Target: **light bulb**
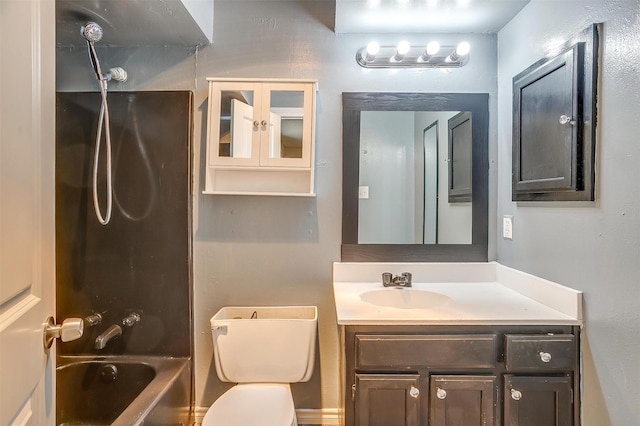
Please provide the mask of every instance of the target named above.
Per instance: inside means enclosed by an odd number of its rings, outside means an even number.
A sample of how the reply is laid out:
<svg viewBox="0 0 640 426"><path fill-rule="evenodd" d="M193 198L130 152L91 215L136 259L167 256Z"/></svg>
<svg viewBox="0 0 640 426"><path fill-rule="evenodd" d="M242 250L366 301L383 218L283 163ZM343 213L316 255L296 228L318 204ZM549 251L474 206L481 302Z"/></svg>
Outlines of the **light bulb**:
<svg viewBox="0 0 640 426"><path fill-rule="evenodd" d="M470 53L470 45L468 42L464 41L457 45L456 50L455 52L457 56L464 56Z"/></svg>
<svg viewBox="0 0 640 426"><path fill-rule="evenodd" d="M440 49L440 45L439 44L437 41L431 41L426 47L426 51L427 55L432 56L438 53Z"/></svg>
<svg viewBox="0 0 640 426"><path fill-rule="evenodd" d="M409 42L405 41L401 41L397 46L397 54L401 56L403 56L408 53L410 49L410 45Z"/></svg>
<svg viewBox="0 0 640 426"><path fill-rule="evenodd" d="M380 49L380 45L375 41L372 41L367 45L366 50L367 55L374 56L378 54Z"/></svg>

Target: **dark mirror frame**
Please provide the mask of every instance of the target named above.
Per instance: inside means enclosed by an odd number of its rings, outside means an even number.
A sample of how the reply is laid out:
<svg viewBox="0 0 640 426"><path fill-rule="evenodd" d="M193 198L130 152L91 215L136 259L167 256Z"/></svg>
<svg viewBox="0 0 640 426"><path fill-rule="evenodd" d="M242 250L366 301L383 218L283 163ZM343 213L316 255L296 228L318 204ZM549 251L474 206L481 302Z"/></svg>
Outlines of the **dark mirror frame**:
<svg viewBox="0 0 640 426"><path fill-rule="evenodd" d="M488 136L489 120L488 93L404 93L346 92L342 94L343 112L343 184L342 261L363 262L431 262L488 261ZM358 244L358 202L361 111L468 111L472 113L472 136L473 140L472 157L472 244Z"/></svg>

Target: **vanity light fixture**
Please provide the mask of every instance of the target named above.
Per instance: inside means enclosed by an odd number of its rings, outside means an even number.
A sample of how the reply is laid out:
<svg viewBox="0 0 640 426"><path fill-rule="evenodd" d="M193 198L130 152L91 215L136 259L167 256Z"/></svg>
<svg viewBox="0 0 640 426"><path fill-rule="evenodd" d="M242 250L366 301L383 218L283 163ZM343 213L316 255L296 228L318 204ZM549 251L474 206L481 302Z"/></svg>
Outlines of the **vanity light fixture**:
<svg viewBox="0 0 640 426"><path fill-rule="evenodd" d="M425 47L412 46L406 41L402 41L396 46L380 46L377 42L373 41L366 46L359 49L356 55L356 60L359 65L365 68L394 68L398 67L421 68L453 68L465 66L469 59L470 47L468 42L464 41L455 46L442 46L436 41L432 41Z"/></svg>

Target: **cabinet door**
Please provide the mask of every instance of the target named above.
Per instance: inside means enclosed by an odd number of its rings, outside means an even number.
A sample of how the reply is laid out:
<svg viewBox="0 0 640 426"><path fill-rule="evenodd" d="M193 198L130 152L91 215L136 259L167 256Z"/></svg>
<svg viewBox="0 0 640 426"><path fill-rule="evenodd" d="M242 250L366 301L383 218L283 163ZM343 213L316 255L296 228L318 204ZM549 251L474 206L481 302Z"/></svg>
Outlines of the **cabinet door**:
<svg viewBox="0 0 640 426"><path fill-rule="evenodd" d="M315 98L314 83L281 83L271 82L263 84L263 96L261 109L260 130L262 134L260 146L260 165L265 166L298 167L311 168L313 140L313 122Z"/></svg>
<svg viewBox="0 0 640 426"><path fill-rule="evenodd" d="M419 375L391 374L356 374L355 405L355 425L360 426L419 426L419 404L420 398Z"/></svg>
<svg viewBox="0 0 640 426"><path fill-rule="evenodd" d="M504 399L504 419L505 425L512 426L571 426L573 421L572 390L572 377L539 377L505 376Z"/></svg>
<svg viewBox="0 0 640 426"><path fill-rule="evenodd" d="M448 122L448 203L467 202L472 202L472 117L470 112L462 112L452 117Z"/></svg>
<svg viewBox="0 0 640 426"><path fill-rule="evenodd" d="M430 403L430 426L465 426L469 425L488 426L494 425L494 408L496 401L496 376L475 376L435 375L431 377L429 404Z"/></svg>
<svg viewBox="0 0 640 426"><path fill-rule="evenodd" d="M261 113L262 97L261 84L252 82L217 82L209 86L208 142L208 164L213 165L242 166L259 166L260 139L264 126L261 125Z"/></svg>

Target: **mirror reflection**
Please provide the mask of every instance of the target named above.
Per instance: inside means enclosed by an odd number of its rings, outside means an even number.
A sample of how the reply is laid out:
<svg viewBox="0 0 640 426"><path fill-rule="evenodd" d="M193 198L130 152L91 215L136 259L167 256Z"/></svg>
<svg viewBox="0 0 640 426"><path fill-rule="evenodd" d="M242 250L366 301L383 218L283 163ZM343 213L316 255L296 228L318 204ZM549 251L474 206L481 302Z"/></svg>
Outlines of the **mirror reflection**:
<svg viewBox="0 0 640 426"><path fill-rule="evenodd" d="M259 132L268 131L268 154L270 158L302 158L303 119L304 91L271 91L269 95L268 111L264 114L255 110L261 107L254 103L255 95L250 89L243 91L221 91L221 106L219 144L219 157L250 158L258 153L252 153L254 139Z"/></svg>
<svg viewBox="0 0 640 426"><path fill-rule="evenodd" d="M386 262L423 261L486 261L488 257L488 133L489 124L488 93L429 93L353 92L342 94L343 112L343 182L342 261Z"/></svg>
<svg viewBox="0 0 640 426"><path fill-rule="evenodd" d="M362 111L360 115L359 189L358 212L358 244L472 244L471 163L471 113L456 111Z"/></svg>

